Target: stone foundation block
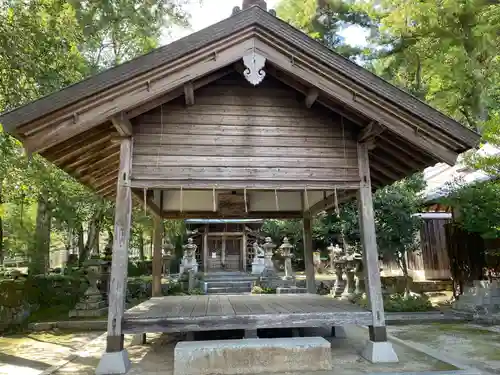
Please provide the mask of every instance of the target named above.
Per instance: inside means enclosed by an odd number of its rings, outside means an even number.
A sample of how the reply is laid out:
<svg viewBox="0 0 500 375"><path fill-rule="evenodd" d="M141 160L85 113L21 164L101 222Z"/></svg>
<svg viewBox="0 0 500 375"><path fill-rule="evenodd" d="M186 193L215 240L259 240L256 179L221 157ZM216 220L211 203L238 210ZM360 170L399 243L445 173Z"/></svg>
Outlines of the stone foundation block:
<svg viewBox="0 0 500 375"><path fill-rule="evenodd" d="M131 366L131 363L129 359L128 354L126 350L123 350L119 352L104 353L96 369L95 375L109 375L126 374L129 370Z"/></svg>
<svg viewBox="0 0 500 375"><path fill-rule="evenodd" d="M307 293L307 288L289 287L290 288L282 287L278 287L276 290L276 294L303 294Z"/></svg>
<svg viewBox="0 0 500 375"><path fill-rule="evenodd" d="M383 341L379 342L368 341L364 349L361 354L362 357L369 361L373 363L390 363L399 362L398 356L395 352L391 342L387 341Z"/></svg>
<svg viewBox="0 0 500 375"><path fill-rule="evenodd" d="M181 342L176 345L174 357L174 375L208 375L212 374L227 375L307 371L332 370L330 343L324 339L319 337L304 338L297 337L295 338L256 339L191 342Z"/></svg>

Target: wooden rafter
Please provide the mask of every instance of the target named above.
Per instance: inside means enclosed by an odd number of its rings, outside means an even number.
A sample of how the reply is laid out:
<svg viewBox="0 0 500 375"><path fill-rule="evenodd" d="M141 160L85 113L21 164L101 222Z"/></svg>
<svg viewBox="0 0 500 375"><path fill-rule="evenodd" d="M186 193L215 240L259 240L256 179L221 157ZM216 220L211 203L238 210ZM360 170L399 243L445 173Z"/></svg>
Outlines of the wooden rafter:
<svg viewBox="0 0 500 375"><path fill-rule="evenodd" d="M313 88L309 89L305 99L305 105L307 108L311 108L318 98L319 96L319 92L317 88Z"/></svg>
<svg viewBox="0 0 500 375"><path fill-rule="evenodd" d="M194 87L192 82L186 82L188 83L184 84L184 90L185 102L186 106L191 106L195 104Z"/></svg>
<svg viewBox="0 0 500 375"><path fill-rule="evenodd" d="M126 116L125 118L125 114L123 112L117 116L115 116L111 117L111 121L114 126L118 132L120 136L126 137L127 136L131 136L133 133L133 127L130 121Z"/></svg>

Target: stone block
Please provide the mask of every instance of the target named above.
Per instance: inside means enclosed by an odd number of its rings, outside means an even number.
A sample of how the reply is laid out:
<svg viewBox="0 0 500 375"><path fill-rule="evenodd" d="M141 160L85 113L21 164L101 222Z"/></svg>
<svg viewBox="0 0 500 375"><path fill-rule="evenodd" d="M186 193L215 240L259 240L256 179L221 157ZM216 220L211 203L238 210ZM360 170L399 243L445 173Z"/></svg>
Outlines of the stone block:
<svg viewBox="0 0 500 375"><path fill-rule="evenodd" d="M324 339L319 337L304 338L300 337L293 338L253 339L193 342L181 342L176 345L174 357L174 375L208 375L212 374L227 375L309 371L332 370L330 343Z"/></svg>
<svg viewBox="0 0 500 375"><path fill-rule="evenodd" d="M276 290L276 294L303 294L307 293L307 288L289 287L278 287Z"/></svg>

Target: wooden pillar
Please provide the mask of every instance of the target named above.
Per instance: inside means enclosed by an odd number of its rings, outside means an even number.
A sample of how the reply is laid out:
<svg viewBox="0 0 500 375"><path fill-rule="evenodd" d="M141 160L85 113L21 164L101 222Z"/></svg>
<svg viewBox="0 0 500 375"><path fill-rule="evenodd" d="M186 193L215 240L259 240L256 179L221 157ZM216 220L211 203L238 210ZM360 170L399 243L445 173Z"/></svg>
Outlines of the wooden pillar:
<svg viewBox="0 0 500 375"><path fill-rule="evenodd" d="M243 272L246 272L247 268L247 260L246 256L247 244L247 236L245 230L245 228L242 237L242 247L241 251L242 261L242 268Z"/></svg>
<svg viewBox="0 0 500 375"><path fill-rule="evenodd" d="M369 327L370 341L377 342L387 341L380 275L376 237L374 216L369 163L368 147L366 143L358 143L358 162L360 177L360 189L358 194L359 214L361 238L363 249L363 257L365 272L365 280L368 299L372 315L372 323Z"/></svg>
<svg viewBox="0 0 500 375"><path fill-rule="evenodd" d="M152 276L153 280L152 287L152 297L162 297L161 277L162 279L162 245L164 232L163 221L162 216L155 215L153 219L154 221L154 238L152 268ZM154 190L154 200L156 204L160 207L160 213L163 209L163 196L162 191L157 189L158 190Z"/></svg>
<svg viewBox="0 0 500 375"><path fill-rule="evenodd" d="M209 229L207 224L204 229L203 238L203 250L202 248L203 254L203 270L205 273L208 272L208 261L209 257L208 252L208 231Z"/></svg>
<svg viewBox="0 0 500 375"><path fill-rule="evenodd" d="M311 217L303 217L303 233L304 255L305 269L306 275L306 279L307 289L308 293L316 294L315 273L314 265L313 260L313 245L312 238Z"/></svg>
<svg viewBox="0 0 500 375"><path fill-rule="evenodd" d="M130 184L130 176L132 156L132 138L122 138L120 148L120 160L117 187L112 258L111 275L109 291L109 301L106 352L110 353L123 351L124 338L122 328L122 324L125 305L128 258L128 251L131 225L132 203L132 194Z"/></svg>

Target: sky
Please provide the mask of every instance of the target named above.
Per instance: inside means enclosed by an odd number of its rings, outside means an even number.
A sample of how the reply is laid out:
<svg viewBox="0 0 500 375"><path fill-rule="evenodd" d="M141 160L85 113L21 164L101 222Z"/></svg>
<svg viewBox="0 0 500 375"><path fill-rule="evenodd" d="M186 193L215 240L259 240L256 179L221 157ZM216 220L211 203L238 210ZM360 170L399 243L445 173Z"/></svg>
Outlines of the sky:
<svg viewBox="0 0 500 375"><path fill-rule="evenodd" d="M190 4L186 9L191 15L191 29L186 29L176 28L171 31L170 35L166 34L162 37L161 42L162 46L178 39L216 23L230 16L234 7L242 5L242 0L202 0L202 4L197 0L191 0ZM366 36L365 32L359 28L355 27L350 27L340 33L345 39L348 44L357 46L365 44ZM279 0L267 0L268 9L273 9L277 7Z"/></svg>

